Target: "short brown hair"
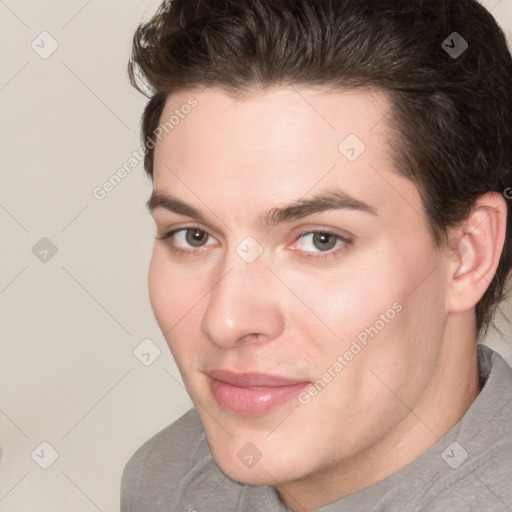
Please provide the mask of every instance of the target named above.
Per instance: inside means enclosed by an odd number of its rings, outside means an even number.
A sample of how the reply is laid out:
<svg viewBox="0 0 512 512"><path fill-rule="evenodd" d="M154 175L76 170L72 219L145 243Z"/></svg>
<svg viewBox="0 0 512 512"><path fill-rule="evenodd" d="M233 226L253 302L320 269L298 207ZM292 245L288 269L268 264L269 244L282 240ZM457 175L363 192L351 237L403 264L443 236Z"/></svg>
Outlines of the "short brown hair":
<svg viewBox="0 0 512 512"><path fill-rule="evenodd" d="M503 192L512 182L512 59L503 33L490 13L475 0L165 0L152 19L136 28L128 70L131 83L142 93L149 85L149 101L142 116L142 139L147 151L144 164L148 176L153 177L153 149L146 144L158 125L168 94L199 87L218 87L237 97L249 96L253 91L281 85L321 86L337 89L369 86L388 91L392 99L392 118L398 137L392 147L398 171L417 184L434 241L439 248L446 240L446 230L459 224L469 215L478 197L488 191ZM486 333L497 306L503 299L505 284L512 263L511 214L509 207L506 242L495 276L476 308L476 328L482 334ZM455 46L454 40L467 42L468 46L460 56L446 50Z"/></svg>

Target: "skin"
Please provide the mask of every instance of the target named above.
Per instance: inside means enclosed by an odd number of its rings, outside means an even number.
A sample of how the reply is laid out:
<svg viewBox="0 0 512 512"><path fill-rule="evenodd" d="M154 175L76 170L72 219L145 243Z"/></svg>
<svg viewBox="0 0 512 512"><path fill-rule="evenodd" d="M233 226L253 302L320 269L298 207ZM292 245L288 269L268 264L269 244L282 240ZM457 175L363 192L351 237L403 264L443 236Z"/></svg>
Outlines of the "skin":
<svg viewBox="0 0 512 512"><path fill-rule="evenodd" d="M450 233L451 247L434 247L416 185L396 172L387 143L394 135L384 116L391 107L386 93L377 91L331 91L283 86L243 100L235 100L219 89L193 89L172 95L167 101L162 120L194 96L199 105L158 142L155 152L154 190L172 195L204 213L205 222L158 207L152 211L158 236L184 228L205 230L202 246L189 245L183 231L166 241L156 239L148 277L151 305L202 422L217 465L234 480L251 485L273 485L291 510L313 510L387 477L420 456L461 418L479 393L474 308L493 277L504 240L505 200L496 194L483 195L470 219ZM269 373L315 382L346 352L355 338L397 303L401 309L306 406L295 399L260 417L248 417L225 410L214 399L204 371L213 368ZM256 222L260 215L298 199L338 188L373 207L377 215L348 208L319 212L269 228ZM337 148L348 134L355 134L367 146L363 154L352 163ZM247 236L253 237L264 251L253 263L246 263L235 250ZM334 237L335 247L326 251L307 234L327 228L350 240L348 244ZM236 455L250 441L263 455L253 467L246 467ZM173 246L189 252L173 253ZM307 259L327 253L329 258Z"/></svg>

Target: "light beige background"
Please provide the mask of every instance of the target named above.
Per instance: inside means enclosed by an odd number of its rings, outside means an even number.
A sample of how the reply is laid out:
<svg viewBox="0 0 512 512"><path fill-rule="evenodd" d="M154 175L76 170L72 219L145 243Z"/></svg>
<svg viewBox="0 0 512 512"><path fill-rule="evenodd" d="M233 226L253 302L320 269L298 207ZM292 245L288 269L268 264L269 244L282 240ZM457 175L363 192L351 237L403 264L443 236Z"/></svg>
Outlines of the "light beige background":
<svg viewBox="0 0 512 512"><path fill-rule="evenodd" d="M0 443L4 452L0 463L0 512L107 512L119 510L119 482L124 465L137 446L192 407L152 313L147 292L147 273L155 227L144 206L152 188L140 164L101 201L93 197L93 190L107 181L139 149L139 120L146 100L127 83L126 68L133 33L140 20L149 18L160 2L144 0L78 0L58 1L0 0L0 135L1 147L0 224L1 242L0 289ZM512 0L491 0L484 2L512 38ZM493 331L487 342L512 362L512 328L504 324L504 338ZM43 236L50 240L58 252L45 254ZM133 352L147 338L141 350L142 363ZM58 457L48 469L41 468L51 462L58 452ZM55 43L59 47L48 57Z"/></svg>

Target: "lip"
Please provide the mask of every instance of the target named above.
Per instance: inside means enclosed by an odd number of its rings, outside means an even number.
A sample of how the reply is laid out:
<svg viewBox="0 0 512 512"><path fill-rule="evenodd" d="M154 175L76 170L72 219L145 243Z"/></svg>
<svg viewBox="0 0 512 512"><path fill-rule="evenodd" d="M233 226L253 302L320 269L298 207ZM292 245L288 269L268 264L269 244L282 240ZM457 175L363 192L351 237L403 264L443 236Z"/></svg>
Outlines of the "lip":
<svg viewBox="0 0 512 512"><path fill-rule="evenodd" d="M301 379L296 379L270 374L255 372L235 372L225 369L214 369L206 372L211 378L239 387L247 388L252 387L270 387L289 386L305 382L307 382Z"/></svg>
<svg viewBox="0 0 512 512"><path fill-rule="evenodd" d="M269 374L250 372L238 373L223 369L216 369L207 372L210 388L215 399L221 407L232 412L246 416L261 416L296 397L299 393L312 382Z"/></svg>

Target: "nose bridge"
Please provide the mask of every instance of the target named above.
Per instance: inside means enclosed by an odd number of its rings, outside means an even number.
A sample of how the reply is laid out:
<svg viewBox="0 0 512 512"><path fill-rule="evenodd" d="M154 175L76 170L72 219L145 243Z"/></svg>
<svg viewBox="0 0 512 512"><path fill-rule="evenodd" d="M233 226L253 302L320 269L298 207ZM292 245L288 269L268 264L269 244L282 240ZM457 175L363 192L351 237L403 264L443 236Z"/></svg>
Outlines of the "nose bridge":
<svg viewBox="0 0 512 512"><path fill-rule="evenodd" d="M247 241L248 245L243 242L236 248L230 250L219 267L218 277L208 295L207 300L207 305L202 318L202 329L212 341L227 348L235 345L243 338L249 335L260 335L273 337L278 334L280 327L278 306L276 297L271 294L271 273L266 267L265 258L261 254L254 259L254 247L250 247L251 241Z"/></svg>

